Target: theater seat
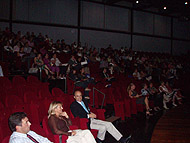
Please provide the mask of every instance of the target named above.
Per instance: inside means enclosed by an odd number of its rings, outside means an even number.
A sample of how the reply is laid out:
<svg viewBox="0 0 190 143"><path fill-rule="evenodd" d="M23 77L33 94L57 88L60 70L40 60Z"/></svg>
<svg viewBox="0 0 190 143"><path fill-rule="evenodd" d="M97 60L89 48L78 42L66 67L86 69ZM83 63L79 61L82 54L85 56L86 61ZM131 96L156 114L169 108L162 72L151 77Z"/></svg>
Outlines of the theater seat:
<svg viewBox="0 0 190 143"><path fill-rule="evenodd" d="M6 137L2 140L2 143L9 143L10 136L8 136Z"/></svg>

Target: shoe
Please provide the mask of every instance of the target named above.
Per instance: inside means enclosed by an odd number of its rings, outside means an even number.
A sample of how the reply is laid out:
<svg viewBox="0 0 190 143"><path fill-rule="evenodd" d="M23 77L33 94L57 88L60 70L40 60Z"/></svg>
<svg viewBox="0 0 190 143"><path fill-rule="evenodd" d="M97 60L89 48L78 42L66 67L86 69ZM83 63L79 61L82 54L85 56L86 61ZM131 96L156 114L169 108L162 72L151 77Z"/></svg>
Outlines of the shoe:
<svg viewBox="0 0 190 143"><path fill-rule="evenodd" d="M176 107L177 106L174 102L172 105Z"/></svg>
<svg viewBox="0 0 190 143"><path fill-rule="evenodd" d="M157 110L161 110L160 107L157 107Z"/></svg>
<svg viewBox="0 0 190 143"><path fill-rule="evenodd" d="M104 87L108 88L106 87L111 87L111 84L108 84Z"/></svg>
<svg viewBox="0 0 190 143"><path fill-rule="evenodd" d="M154 114L152 114L148 111L146 111L146 116L152 116Z"/></svg>
<svg viewBox="0 0 190 143"><path fill-rule="evenodd" d="M127 138L124 137L120 137L122 138L118 141L121 143L129 143L131 139L131 135L130 134Z"/></svg>
<svg viewBox="0 0 190 143"><path fill-rule="evenodd" d="M170 109L166 106L163 106L164 109Z"/></svg>
<svg viewBox="0 0 190 143"><path fill-rule="evenodd" d="M155 107L154 106L154 111L158 112L157 111L159 110Z"/></svg>

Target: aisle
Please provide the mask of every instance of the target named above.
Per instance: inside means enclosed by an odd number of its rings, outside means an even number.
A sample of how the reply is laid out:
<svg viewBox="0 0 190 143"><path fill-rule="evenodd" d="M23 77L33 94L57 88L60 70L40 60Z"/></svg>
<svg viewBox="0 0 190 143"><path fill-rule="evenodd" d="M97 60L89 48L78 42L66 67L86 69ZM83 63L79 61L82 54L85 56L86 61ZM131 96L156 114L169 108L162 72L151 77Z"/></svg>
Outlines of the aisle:
<svg viewBox="0 0 190 143"><path fill-rule="evenodd" d="M190 104L186 103L186 104L180 106L169 110L165 112L156 125L152 136L151 143L190 143Z"/></svg>

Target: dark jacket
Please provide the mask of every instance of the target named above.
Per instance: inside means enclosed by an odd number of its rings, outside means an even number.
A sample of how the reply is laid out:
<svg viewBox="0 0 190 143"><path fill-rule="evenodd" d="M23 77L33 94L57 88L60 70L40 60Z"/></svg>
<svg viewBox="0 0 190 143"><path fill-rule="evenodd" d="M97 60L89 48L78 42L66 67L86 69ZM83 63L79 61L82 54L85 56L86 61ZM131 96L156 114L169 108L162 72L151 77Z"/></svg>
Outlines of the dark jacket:
<svg viewBox="0 0 190 143"><path fill-rule="evenodd" d="M83 107L82 108L82 104L81 106L77 101L76 101L72 102L72 103L70 107L72 113L74 117L84 118L88 118L88 116L87 116L90 112L90 110L87 103L84 101L83 101L85 105L89 112L88 114ZM90 130L90 119L89 122L88 121L87 125Z"/></svg>

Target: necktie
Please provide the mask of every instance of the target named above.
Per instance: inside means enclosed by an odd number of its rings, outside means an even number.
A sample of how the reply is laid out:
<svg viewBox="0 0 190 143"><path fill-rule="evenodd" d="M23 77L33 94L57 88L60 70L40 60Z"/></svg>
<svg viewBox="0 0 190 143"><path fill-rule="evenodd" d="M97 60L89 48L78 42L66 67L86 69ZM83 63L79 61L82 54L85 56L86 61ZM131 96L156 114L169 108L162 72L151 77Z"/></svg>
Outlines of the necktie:
<svg viewBox="0 0 190 143"><path fill-rule="evenodd" d="M35 143L40 143L35 139L31 136L31 135L27 134L27 137Z"/></svg>
<svg viewBox="0 0 190 143"><path fill-rule="evenodd" d="M89 112L86 107L83 101L81 101L81 104L83 108L84 108L87 113L89 113Z"/></svg>

